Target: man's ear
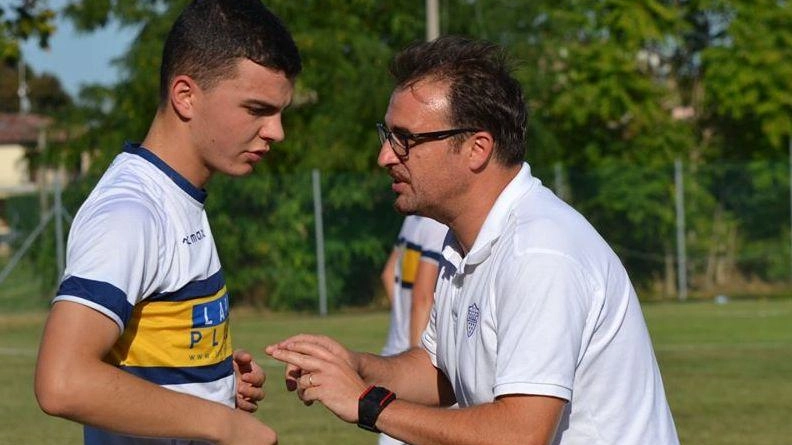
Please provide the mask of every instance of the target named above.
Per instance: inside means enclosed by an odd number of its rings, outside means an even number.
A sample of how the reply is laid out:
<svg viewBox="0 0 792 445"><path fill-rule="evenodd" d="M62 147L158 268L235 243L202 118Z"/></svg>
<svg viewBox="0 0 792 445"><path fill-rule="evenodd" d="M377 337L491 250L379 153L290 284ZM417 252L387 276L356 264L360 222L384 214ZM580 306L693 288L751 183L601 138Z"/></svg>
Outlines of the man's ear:
<svg viewBox="0 0 792 445"><path fill-rule="evenodd" d="M469 151L469 165L472 171L479 171L486 166L493 154L494 146L494 140L491 134L486 131L479 131L474 134L469 141L471 145Z"/></svg>
<svg viewBox="0 0 792 445"><path fill-rule="evenodd" d="M170 102L177 115L182 119L188 120L193 118L195 111L195 103L199 88L193 79L186 75L180 75L175 77L171 83L170 90Z"/></svg>

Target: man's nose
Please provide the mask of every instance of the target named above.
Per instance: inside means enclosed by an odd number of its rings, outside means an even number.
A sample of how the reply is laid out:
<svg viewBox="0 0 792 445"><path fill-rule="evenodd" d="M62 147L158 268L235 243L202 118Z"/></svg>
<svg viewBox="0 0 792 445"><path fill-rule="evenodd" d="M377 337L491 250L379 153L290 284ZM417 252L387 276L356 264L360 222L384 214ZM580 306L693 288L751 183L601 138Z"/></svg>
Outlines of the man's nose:
<svg viewBox="0 0 792 445"><path fill-rule="evenodd" d="M284 140L285 136L285 132L282 125L282 121L280 115L276 115L266 121L261 127L258 134L262 139L274 142L280 142Z"/></svg>
<svg viewBox="0 0 792 445"><path fill-rule="evenodd" d="M384 167L395 164L400 162L399 158L396 155L390 144L390 142L387 138L381 145L380 150L378 156L377 162L380 167Z"/></svg>

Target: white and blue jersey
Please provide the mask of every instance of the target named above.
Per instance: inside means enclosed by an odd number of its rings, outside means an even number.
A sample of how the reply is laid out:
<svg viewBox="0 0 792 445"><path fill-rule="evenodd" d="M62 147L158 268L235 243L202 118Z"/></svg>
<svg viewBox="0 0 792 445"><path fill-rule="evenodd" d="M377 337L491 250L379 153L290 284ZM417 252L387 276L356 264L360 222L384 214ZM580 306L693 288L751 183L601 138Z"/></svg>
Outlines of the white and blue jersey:
<svg viewBox="0 0 792 445"><path fill-rule="evenodd" d="M441 255L442 246L448 230L446 226L430 218L414 215L410 215L405 218L394 248L399 250L399 257L395 267L395 279L389 331L385 346L382 351L383 355L394 355L402 352L410 348L410 316L412 304L412 291L419 267L421 261L437 265Z"/></svg>
<svg viewBox="0 0 792 445"><path fill-rule="evenodd" d="M234 407L236 393L229 325L229 295L204 207L206 192L195 187L151 152L141 146L127 144L123 153L118 155L79 210L70 231L65 275L54 301L71 301L93 308L117 323L121 335L108 357L111 363L123 370L164 387ZM85 426L85 444L174 444L182 441L131 438Z"/></svg>

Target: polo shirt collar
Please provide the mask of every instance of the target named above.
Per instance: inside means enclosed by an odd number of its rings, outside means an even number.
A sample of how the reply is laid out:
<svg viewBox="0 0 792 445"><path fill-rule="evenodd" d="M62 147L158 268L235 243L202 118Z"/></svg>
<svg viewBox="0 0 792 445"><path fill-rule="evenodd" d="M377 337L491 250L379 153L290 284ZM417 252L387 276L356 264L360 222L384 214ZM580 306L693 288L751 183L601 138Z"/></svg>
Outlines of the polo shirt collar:
<svg viewBox="0 0 792 445"><path fill-rule="evenodd" d="M518 173L503 190L490 210L478 234L470 251L463 260L462 255L462 249L455 238L447 245L443 253L446 259L456 264L462 262L461 267L480 264L490 256L493 246L503 232L513 209L520 198L534 187L537 182L530 172L530 166L524 162Z"/></svg>

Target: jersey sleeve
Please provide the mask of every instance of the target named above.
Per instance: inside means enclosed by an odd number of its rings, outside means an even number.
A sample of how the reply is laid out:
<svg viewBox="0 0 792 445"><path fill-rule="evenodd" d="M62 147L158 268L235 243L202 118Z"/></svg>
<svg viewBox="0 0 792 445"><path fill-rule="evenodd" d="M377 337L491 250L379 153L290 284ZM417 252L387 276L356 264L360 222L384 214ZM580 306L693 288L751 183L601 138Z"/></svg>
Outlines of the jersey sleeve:
<svg viewBox="0 0 792 445"><path fill-rule="evenodd" d="M69 236L66 271L54 301L73 301L90 307L109 317L123 330L131 315L132 309L153 288L158 265L160 239L159 226L155 213L142 202L116 199L95 207L84 215L79 215Z"/></svg>
<svg viewBox="0 0 792 445"><path fill-rule="evenodd" d="M444 241L448 232L448 227L430 218L422 217L420 221L420 226L418 229L418 243L421 247L421 261L428 261L436 264L439 262Z"/></svg>
<svg viewBox="0 0 792 445"><path fill-rule="evenodd" d="M510 394L528 394L558 397L567 400L571 399L576 367L582 354L584 338L589 330L589 295L593 290L580 266L569 258L557 253L529 252L507 262L500 270L493 305L497 327L498 350L493 391L495 396Z"/></svg>

